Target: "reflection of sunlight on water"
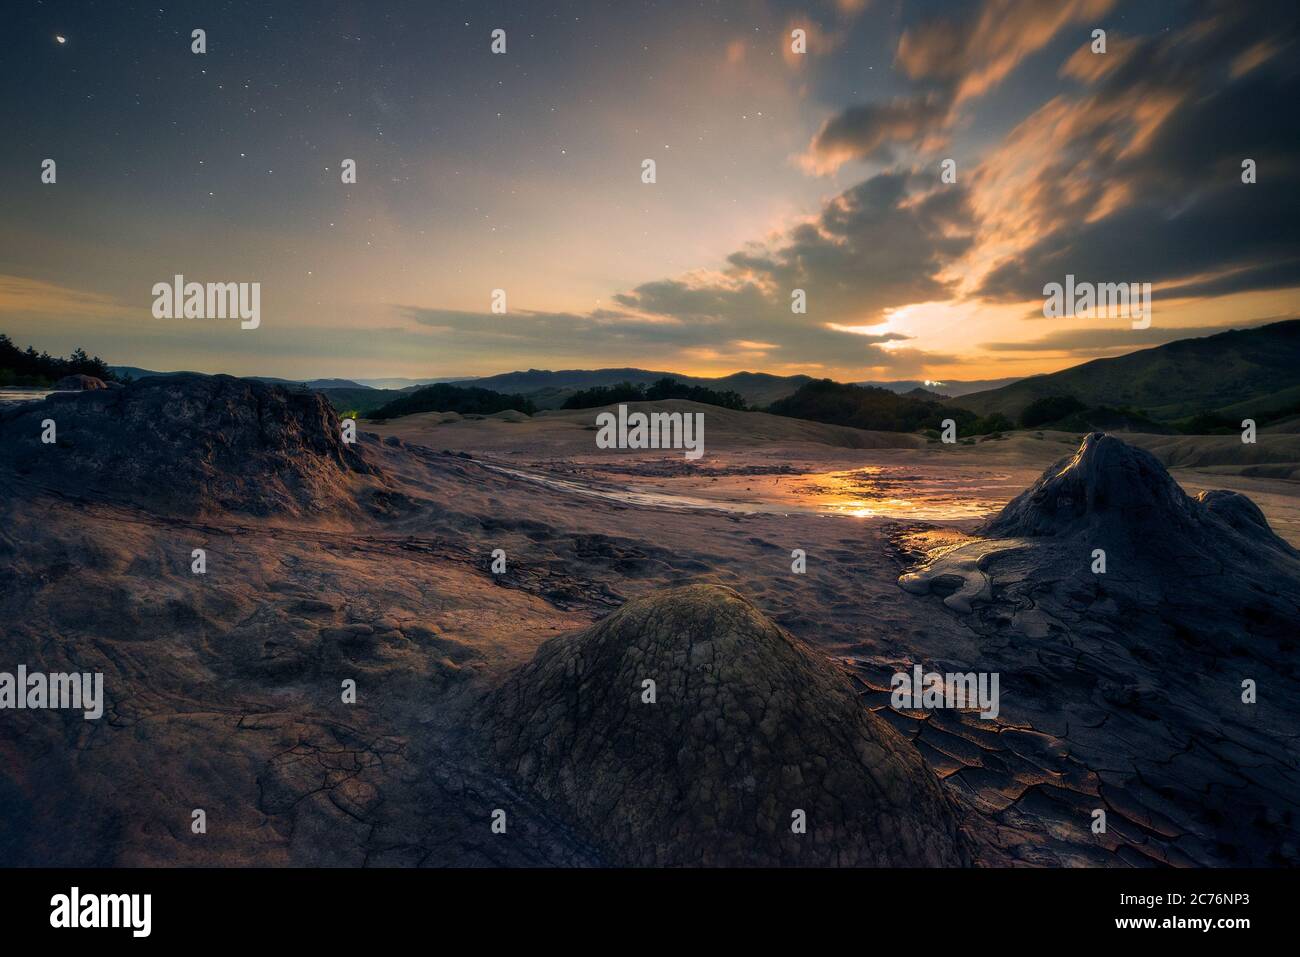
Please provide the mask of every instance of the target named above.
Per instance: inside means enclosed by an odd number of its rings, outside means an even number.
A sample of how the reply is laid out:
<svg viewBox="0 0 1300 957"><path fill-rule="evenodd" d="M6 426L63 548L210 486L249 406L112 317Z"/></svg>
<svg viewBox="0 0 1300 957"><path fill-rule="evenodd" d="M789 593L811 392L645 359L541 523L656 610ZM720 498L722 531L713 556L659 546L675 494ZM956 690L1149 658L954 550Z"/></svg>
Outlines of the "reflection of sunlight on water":
<svg viewBox="0 0 1300 957"><path fill-rule="evenodd" d="M1008 475L990 474L986 476L956 475L946 469L944 474L925 474L919 469L890 469L873 465L855 470L809 475L794 484L806 503L817 505L820 510L855 517L902 517L918 519L954 519L982 517L999 508L1019 490Z"/></svg>
<svg viewBox="0 0 1300 957"><path fill-rule="evenodd" d="M15 387L2 387L0 391L0 406L40 400L52 394L52 390L39 388Z"/></svg>
<svg viewBox="0 0 1300 957"><path fill-rule="evenodd" d="M713 509L738 513L807 514L834 515L858 518L897 518L936 521L982 518L1001 507L1024 487L1009 475L954 468L867 466L848 471L760 476L745 474L710 476L706 483L685 476L648 482L646 476L634 484L600 482L599 486L571 476L559 477L483 461L488 469L555 488L635 506L680 509Z"/></svg>
<svg viewBox="0 0 1300 957"><path fill-rule="evenodd" d="M869 506L856 502L829 505L829 510L841 512L854 517L871 517L881 514L888 514L900 512L910 509L914 503L904 500L893 499L878 501Z"/></svg>

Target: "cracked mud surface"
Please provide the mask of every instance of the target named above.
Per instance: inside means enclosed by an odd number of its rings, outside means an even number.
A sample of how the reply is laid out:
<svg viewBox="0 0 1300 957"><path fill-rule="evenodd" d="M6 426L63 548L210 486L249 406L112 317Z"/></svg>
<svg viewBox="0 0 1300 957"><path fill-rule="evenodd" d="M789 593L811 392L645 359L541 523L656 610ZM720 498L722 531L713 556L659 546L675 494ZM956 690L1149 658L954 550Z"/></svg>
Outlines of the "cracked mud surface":
<svg viewBox="0 0 1300 957"><path fill-rule="evenodd" d="M983 527L980 539L947 538L926 562L899 581L910 593L936 592L978 642L978 668L1002 672L1004 710L996 721L955 721L941 712L888 713L914 740L964 804L993 823L982 831L989 859L1043 863L1104 863L1114 856L1131 865L1294 866L1300 862L1300 682L1295 625L1300 618L1300 561L1247 498L1229 491L1187 497L1153 456L1096 433ZM877 662L862 666L866 698L887 712L888 680ZM975 660L968 650L936 647L933 660L954 665ZM1108 833L1091 835L1089 814L1098 807L1107 811ZM1016 832L1027 820L1046 833L1035 843ZM1256 704L1242 702L1242 681L1249 679L1259 690ZM1107 572L1092 572L1096 547L1106 552ZM898 538L926 550L924 532Z"/></svg>
<svg viewBox="0 0 1300 957"><path fill-rule="evenodd" d="M844 678L730 589L695 584L631 601L591 629L549 642L487 702L483 719L508 770L546 799L560 804L607 848L617 863L639 865L959 866L964 858L952 809L914 750L886 722L860 707ZM806 836L792 832L792 818L801 813L814 824Z"/></svg>
<svg viewBox="0 0 1300 957"><path fill-rule="evenodd" d="M652 628L625 632L617 609L675 586L705 584L735 589L738 604L795 638L798 663L822 654L828 668L768 686L792 740L774 742L772 754L810 749L841 770L855 750L813 722L798 687L834 687L833 666L853 676L866 729L894 726L882 767L911 767L907 741L941 786L975 864L1098 865L1296 863L1298 796L1294 620L1279 624L1296 582L1284 555L1261 566L1235 555L1226 570L1266 586L1262 592L1208 586L1220 572L1188 564L1194 578L1138 573L1153 562L1118 542L1103 589L1017 545L986 566L991 596L963 613L943 604L944 585L927 595L904 592L896 580L942 550L960 551L971 539L953 528L850 519L633 508L518 480L457 455L364 433L352 449L365 468L342 467L326 444L296 476L276 470L273 457L313 448L338 422L309 408L286 430L288 444L214 404L201 429L237 429L241 484L212 484L220 471L184 466L189 484L143 478L122 486L108 454L31 465L0 459L0 669L103 671L107 712L100 722L58 710L0 712L0 862L15 864L593 865L751 853L749 860L795 862L780 840L741 842L726 852L717 804L678 796L671 820L655 817L677 764L640 786L619 778L633 762L610 761L638 688L582 698L610 727L572 731L606 779L644 813L632 838L627 817L566 784L565 755L523 769L521 754L547 754L539 727L516 710L542 687L569 688L554 667L585 633L671 661L674 647ZM962 711L900 712L889 707L888 676L913 662L1002 672L1002 712L994 723ZM883 825L877 797L852 799L868 778L831 782L796 862L873 862ZM1254 536L1252 511L1233 499L1208 497L1198 506L1240 536ZM709 739L756 747L743 697ZM121 435L116 456L164 458L177 450L150 433ZM895 863L948 858L948 839L917 839ZM771 764L760 755L775 793L816 754ZM895 814L946 834L943 812L884 803ZM683 721L704 708L677 703L661 684L657 708ZM715 612L685 600L668 608L697 609L670 630L687 633ZM769 821L737 799L737 830ZM1260 703L1243 712L1240 678L1257 680ZM1108 834L1089 833L1093 808L1108 809ZM790 574L790 550L807 550L808 574ZM27 425L13 413L0 413L0 438ZM190 573L191 549L207 550L207 575ZM190 832L192 809L207 811L208 834ZM911 771L884 776L928 796ZM340 701L342 680L357 681L357 704ZM490 571L493 548L508 553L506 574ZM492 811L507 811L507 834L491 833ZM65 451L86 438L59 424ZM633 798L657 794L648 812ZM665 741L661 728L635 740ZM718 694L740 694L729 677ZM607 664L623 680L623 657Z"/></svg>

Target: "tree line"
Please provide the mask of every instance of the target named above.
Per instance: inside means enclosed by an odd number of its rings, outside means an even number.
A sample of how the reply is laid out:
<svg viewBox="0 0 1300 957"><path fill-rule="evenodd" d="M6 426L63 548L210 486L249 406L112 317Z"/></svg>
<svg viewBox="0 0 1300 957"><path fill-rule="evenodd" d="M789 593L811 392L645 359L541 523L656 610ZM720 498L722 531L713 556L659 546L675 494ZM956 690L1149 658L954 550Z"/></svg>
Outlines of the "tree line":
<svg viewBox="0 0 1300 957"><path fill-rule="evenodd" d="M21 349L5 334L0 334L0 385L39 387L49 386L68 375L82 374L95 377L105 381L119 381L106 362L97 356L90 356L83 348L76 348L68 358L52 356L47 352L37 352L34 347L28 346L25 350Z"/></svg>

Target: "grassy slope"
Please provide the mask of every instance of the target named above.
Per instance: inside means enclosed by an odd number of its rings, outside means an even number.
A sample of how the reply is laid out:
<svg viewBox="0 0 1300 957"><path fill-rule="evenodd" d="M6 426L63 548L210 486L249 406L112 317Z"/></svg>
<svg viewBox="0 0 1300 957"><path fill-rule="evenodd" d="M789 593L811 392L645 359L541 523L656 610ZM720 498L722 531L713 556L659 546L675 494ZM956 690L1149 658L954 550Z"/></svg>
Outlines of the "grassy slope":
<svg viewBox="0 0 1300 957"><path fill-rule="evenodd" d="M1132 406L1159 420L1168 421L1207 411L1231 408L1234 415L1280 405L1286 394L1300 387L1300 319L1265 326L1175 342L1115 358L1096 360L1053 374L1029 378L1000 389L963 396L953 403L983 414L998 411L1016 419L1029 402L1046 395L1071 394L1090 406Z"/></svg>
<svg viewBox="0 0 1300 957"><path fill-rule="evenodd" d="M401 391L363 388L329 388L320 390L337 412L357 411L363 416L404 395Z"/></svg>
<svg viewBox="0 0 1300 957"><path fill-rule="evenodd" d="M719 378L708 378L627 368L621 369L512 372L462 383L505 393L515 393L527 396L539 409L558 409L569 396L580 390L600 386L611 386L625 382L646 385L665 377L676 379L684 384L701 386L718 391L736 391L751 405L762 407L793 393L811 377L802 375L792 376L779 376L763 373L742 372Z"/></svg>

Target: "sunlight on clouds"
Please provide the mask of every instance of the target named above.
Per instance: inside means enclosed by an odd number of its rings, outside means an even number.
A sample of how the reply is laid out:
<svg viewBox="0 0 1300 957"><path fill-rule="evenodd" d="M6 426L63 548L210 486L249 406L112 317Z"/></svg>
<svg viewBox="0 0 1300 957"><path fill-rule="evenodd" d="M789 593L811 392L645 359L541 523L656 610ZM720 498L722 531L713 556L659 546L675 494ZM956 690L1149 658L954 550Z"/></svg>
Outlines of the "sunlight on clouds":
<svg viewBox="0 0 1300 957"><path fill-rule="evenodd" d="M886 323L880 323L865 325L847 325L831 322L827 322L825 327L834 331L863 336L878 336L887 332Z"/></svg>

